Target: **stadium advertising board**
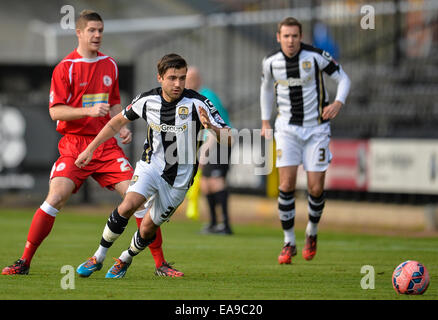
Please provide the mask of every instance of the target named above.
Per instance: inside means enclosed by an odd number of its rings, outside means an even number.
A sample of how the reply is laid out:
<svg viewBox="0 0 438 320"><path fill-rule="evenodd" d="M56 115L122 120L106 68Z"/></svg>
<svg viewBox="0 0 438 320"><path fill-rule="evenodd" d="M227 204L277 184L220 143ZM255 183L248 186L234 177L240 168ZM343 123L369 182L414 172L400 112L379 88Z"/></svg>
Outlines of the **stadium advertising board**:
<svg viewBox="0 0 438 320"><path fill-rule="evenodd" d="M368 140L332 140L330 144L330 149L333 155L333 157L326 175L326 184L329 189L344 189L358 191L366 191L368 186L367 166L368 148Z"/></svg>
<svg viewBox="0 0 438 320"><path fill-rule="evenodd" d="M406 139L402 140L388 139L371 139L369 147L370 151L369 160L369 184L368 191L373 192L407 193L422 194L436 194L438 191L438 179L437 175L438 159L438 140L414 140Z"/></svg>

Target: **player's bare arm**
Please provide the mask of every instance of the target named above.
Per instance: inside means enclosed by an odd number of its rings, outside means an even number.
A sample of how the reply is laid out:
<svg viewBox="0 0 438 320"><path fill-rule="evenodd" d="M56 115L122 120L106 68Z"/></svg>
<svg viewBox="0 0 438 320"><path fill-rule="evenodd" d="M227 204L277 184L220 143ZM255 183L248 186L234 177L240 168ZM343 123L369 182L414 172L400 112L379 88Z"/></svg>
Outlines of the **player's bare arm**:
<svg viewBox="0 0 438 320"><path fill-rule="evenodd" d="M110 107L110 117L112 118L114 117L122 111L122 105L120 104L115 104Z"/></svg>
<svg viewBox="0 0 438 320"><path fill-rule="evenodd" d="M120 131L122 127L127 125L131 121L124 117L120 112L119 114L112 118L104 127L94 139L82 153L78 157L75 162L76 166L80 168L84 167L92 160L93 152L104 142L111 138Z"/></svg>
<svg viewBox="0 0 438 320"><path fill-rule="evenodd" d="M80 119L86 117L102 117L107 115L110 110L110 105L106 103L96 103L93 107L87 108L77 108L66 105L57 105L50 108L49 111L52 120L57 121L59 120L64 121L68 121Z"/></svg>
<svg viewBox="0 0 438 320"><path fill-rule="evenodd" d="M127 144L131 142L132 142L132 133L130 129L128 127L124 126L120 129L120 133L119 135L122 140L122 144ZM122 111L122 106L121 104L117 104L110 107L110 115L112 119L114 117Z"/></svg>
<svg viewBox="0 0 438 320"><path fill-rule="evenodd" d="M200 116L200 120L205 129L213 131L215 133L216 139L218 143L221 143L221 134L225 137L227 137L227 144L230 145L232 144L232 136L230 130L230 128L221 128L214 126L211 122L207 113L202 107L198 107L199 114Z"/></svg>

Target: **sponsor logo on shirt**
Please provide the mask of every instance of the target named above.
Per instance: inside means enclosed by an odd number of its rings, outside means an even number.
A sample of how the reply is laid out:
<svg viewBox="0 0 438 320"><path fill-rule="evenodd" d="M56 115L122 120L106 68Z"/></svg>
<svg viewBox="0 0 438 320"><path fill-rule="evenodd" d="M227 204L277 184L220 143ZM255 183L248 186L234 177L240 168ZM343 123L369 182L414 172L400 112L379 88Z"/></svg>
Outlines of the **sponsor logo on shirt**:
<svg viewBox="0 0 438 320"><path fill-rule="evenodd" d="M91 107L98 103L108 103L109 95L108 93L100 93L98 94L87 94L82 96L82 105L84 108L87 107Z"/></svg>
<svg viewBox="0 0 438 320"><path fill-rule="evenodd" d="M179 125L175 125L161 124L159 125L152 122L149 124L152 129L157 132L163 132L180 133L184 132L187 128L187 124Z"/></svg>
<svg viewBox="0 0 438 320"><path fill-rule="evenodd" d="M308 77L302 78L293 78L291 77L287 79L281 79L276 81L275 84L276 85L280 85L288 87L302 86L309 82L312 79L310 75Z"/></svg>
<svg viewBox="0 0 438 320"><path fill-rule="evenodd" d="M160 109L156 108L155 108L148 106L147 108L147 112L160 112Z"/></svg>

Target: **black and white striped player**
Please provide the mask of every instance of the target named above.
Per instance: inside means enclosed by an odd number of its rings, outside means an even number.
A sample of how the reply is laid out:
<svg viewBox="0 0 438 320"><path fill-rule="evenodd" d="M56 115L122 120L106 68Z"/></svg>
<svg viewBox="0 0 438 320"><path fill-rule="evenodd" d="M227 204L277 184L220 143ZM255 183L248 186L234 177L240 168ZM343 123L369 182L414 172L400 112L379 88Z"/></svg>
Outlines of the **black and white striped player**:
<svg viewBox="0 0 438 320"><path fill-rule="evenodd" d="M329 53L301 42L302 38L302 26L295 18L287 17L278 24L277 40L280 44L280 49L265 57L262 64L262 77L260 95L262 130L262 135L269 139L271 132L270 120L273 106L277 106L278 114L275 122L276 162L279 172L279 187L278 210L284 233L284 246L278 259L280 264L291 264L291 257L297 254L294 229L295 207L295 199L294 195L298 166L302 164L307 174L309 221L306 230L306 242L302 252L303 256L306 260L311 260L316 253L317 228L324 206L324 185L325 173L332 157L329 149L330 135L330 120L336 117L347 98L350 87L350 80L339 64L333 59ZM324 82L324 73L337 82L337 91L334 102L330 104L328 95Z"/></svg>
<svg viewBox="0 0 438 320"><path fill-rule="evenodd" d="M159 61L157 78L162 86L139 95L118 115L107 124L84 152L79 155L75 163L79 166L85 166L91 159L98 146L119 131L119 128L139 118L143 118L147 124L146 137L142 159L137 162L134 174L124 200L112 213L104 230L101 242L104 241L107 247L115 241L123 231L131 215L147 200L146 207L151 209L144 217L140 227L134 235L128 250L124 251L114 265L106 274L106 278L122 278L134 257L154 241L156 229L171 217L177 208L182 203L196 173L198 165L197 153L202 139L202 129L212 130L220 142L224 142L223 136L227 137L227 143L231 143L230 129L225 123L212 103L206 98L195 91L185 89L187 66L186 62L180 55L170 54L165 56Z"/></svg>
<svg viewBox="0 0 438 320"><path fill-rule="evenodd" d="M191 185L198 166L198 160L196 156L201 142L198 134L203 127L197 109L201 107L206 110L213 125L221 128L227 126L210 100L193 90L184 89L180 97L172 102L167 102L162 96L163 88L156 88L150 91L140 94L123 110L123 114L126 119L133 121L139 118L143 118L147 122L146 137L142 158L136 165L151 165L169 185L175 188L186 189Z"/></svg>

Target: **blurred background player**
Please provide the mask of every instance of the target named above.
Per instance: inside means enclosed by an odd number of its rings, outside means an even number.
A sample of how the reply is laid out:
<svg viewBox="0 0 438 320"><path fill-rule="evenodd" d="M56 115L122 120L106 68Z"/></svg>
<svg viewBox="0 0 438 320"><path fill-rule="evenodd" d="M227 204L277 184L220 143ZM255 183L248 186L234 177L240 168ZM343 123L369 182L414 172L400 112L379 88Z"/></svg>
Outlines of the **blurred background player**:
<svg viewBox="0 0 438 320"><path fill-rule="evenodd" d="M169 54L162 57L157 65L158 72L157 78L161 86L140 94L119 114L110 120L102 130L78 157L75 163L80 167L87 166L100 145L112 137L122 127L132 121L142 118L147 122L146 140L142 157L137 163L133 178L122 202L112 213L109 220L115 215L123 216L127 220L146 201L151 210L145 215L140 226L134 235L128 249L123 252L106 274L106 278L123 278L133 259L137 255L154 241L157 230L161 224L169 220L178 207L182 203L198 169L198 161L196 157L200 145L197 140L198 134L203 128L214 131L216 137L220 137L223 131L227 136L227 144L231 143L229 128L223 121L216 109L209 100L195 91L185 89L185 84L187 69L186 61L180 56L176 54ZM123 230L125 225L120 220L110 221L113 229ZM113 236L106 226L103 235L111 237L113 243L119 235ZM183 148L174 147L182 145L186 141L192 142L187 147ZM183 162L177 159L190 159L194 161Z"/></svg>
<svg viewBox="0 0 438 320"><path fill-rule="evenodd" d="M201 233L210 234L221 234L232 235L232 230L230 224L228 209L228 194L226 178L229 168L229 162L231 151L231 147L222 145L218 143L213 135L207 133L205 144L201 149L210 151L207 157L204 152L201 152L201 164L194 183L187 194L188 203L187 204L186 214L189 218L196 219L199 217L199 201L200 189L206 197L209 208L209 222L201 231ZM194 66L190 66L187 71L186 88L195 90L210 100L216 108L227 125L231 126L228 113L221 101L214 91L202 84L202 78L198 68ZM219 204L222 214L222 223L218 223L216 209ZM227 155L225 158L226 162L221 161L221 154ZM210 161L206 163L206 157L216 163Z"/></svg>
<svg viewBox="0 0 438 320"><path fill-rule="evenodd" d="M60 156L53 166L50 176L49 192L44 202L35 213L29 230L23 254L14 264L4 268L1 273L5 275L28 274L33 256L42 242L49 234L52 228L57 214L73 193L77 192L84 181L91 175L102 187L117 191L123 198L129 185L133 170L123 151L118 145L115 137L109 140L99 148L90 164L80 170L74 163L77 156L93 139L111 118L121 112L117 64L112 58L99 52L104 28L103 20L98 13L84 9L76 21L76 33L78 40L78 47L61 61L54 69L51 84L49 110L52 120L57 121L57 131L63 136L58 145ZM102 242L101 246L92 258L81 268L81 276L89 276L92 272L101 268L107 250L106 243ZM155 243L150 246L157 270L169 272L161 247L161 233L159 229ZM131 132L127 127L122 127L119 134L123 144L131 143L132 138ZM123 217L117 215L114 219L124 221ZM120 230L113 230L114 234Z"/></svg>
<svg viewBox="0 0 438 320"><path fill-rule="evenodd" d="M316 253L317 241L317 228L325 204L324 191L325 174L332 157L329 149L330 135L330 120L335 118L346 101L350 86L350 80L339 64L325 51L302 43L302 24L291 16L278 23L277 40L281 48L265 57L262 64L262 77L260 95L262 130L261 135L271 139L270 121L273 104L277 105L279 114L275 122L276 162L279 172L279 184L278 211L284 233L284 246L278 258L280 264L291 264L291 257L297 254L294 229L295 207L295 191L298 166L302 163L307 174L308 208L308 223L306 229L305 245L301 253L306 260L311 260ZM334 103L329 104L328 94L324 86L323 71L338 83L337 92Z"/></svg>

